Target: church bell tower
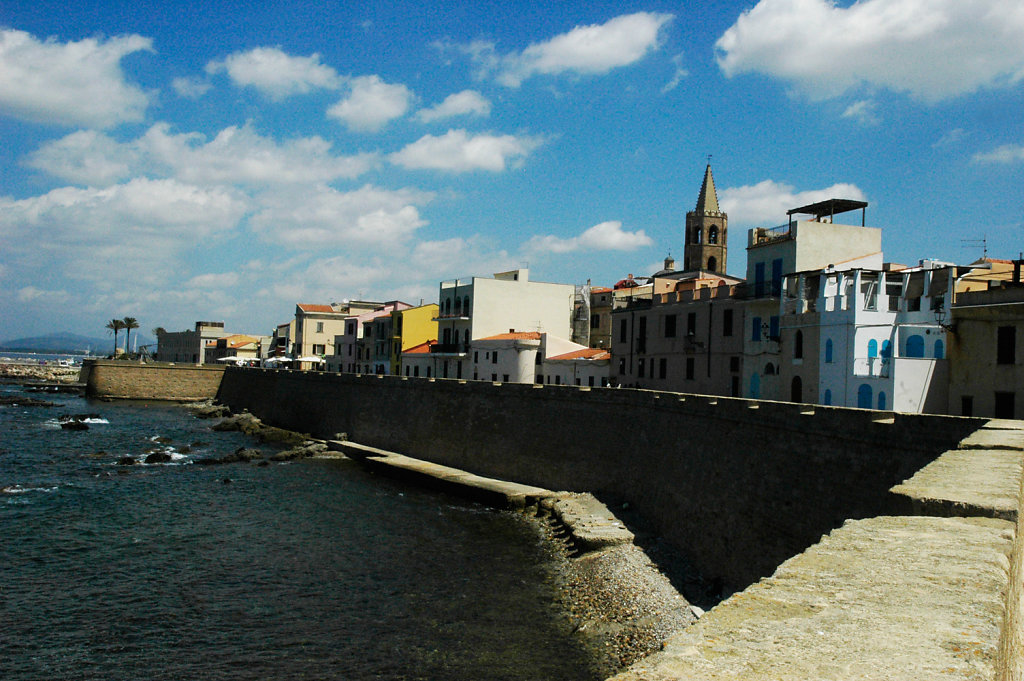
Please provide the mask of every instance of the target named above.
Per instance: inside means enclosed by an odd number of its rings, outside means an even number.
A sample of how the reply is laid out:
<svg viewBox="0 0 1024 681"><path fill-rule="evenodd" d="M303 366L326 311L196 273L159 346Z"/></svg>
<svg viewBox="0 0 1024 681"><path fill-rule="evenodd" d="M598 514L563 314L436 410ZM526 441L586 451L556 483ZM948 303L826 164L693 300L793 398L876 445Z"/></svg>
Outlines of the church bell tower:
<svg viewBox="0 0 1024 681"><path fill-rule="evenodd" d="M703 182L695 209L687 213L686 218L684 253L684 270L689 271L701 270L712 273L725 274L727 262L727 214L720 210L712 173L709 161L707 166Z"/></svg>

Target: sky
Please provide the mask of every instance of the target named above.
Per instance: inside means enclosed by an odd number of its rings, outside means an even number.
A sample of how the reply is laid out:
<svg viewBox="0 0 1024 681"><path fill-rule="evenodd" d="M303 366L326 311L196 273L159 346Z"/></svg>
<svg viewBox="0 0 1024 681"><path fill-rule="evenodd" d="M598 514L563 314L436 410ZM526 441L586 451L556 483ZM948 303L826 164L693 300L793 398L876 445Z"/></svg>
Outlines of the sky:
<svg viewBox="0 0 1024 681"><path fill-rule="evenodd" d="M833 196L868 201L867 225L881 228L886 261L911 264L927 257L964 264L982 256L1012 258L1024 248L1024 4L1017 0L769 0L738 2L445 2L290 2L3 0L0 4L0 307L0 341L60 331L101 337L110 318L136 317L142 329L189 330L196 320L224 321L229 331L264 335L293 316L296 304L360 300L436 302L439 281L529 267L531 280L600 285L658 270L669 253L682 262L684 214L694 208L709 156L722 208L729 214L729 274L744 276L747 229L786 223L786 210Z"/></svg>

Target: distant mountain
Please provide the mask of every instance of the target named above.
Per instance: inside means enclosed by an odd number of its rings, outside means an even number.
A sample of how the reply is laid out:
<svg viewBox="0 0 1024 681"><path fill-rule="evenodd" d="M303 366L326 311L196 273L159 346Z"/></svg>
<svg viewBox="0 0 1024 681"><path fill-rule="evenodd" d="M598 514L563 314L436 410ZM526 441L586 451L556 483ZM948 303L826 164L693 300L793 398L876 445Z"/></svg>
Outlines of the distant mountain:
<svg viewBox="0 0 1024 681"><path fill-rule="evenodd" d="M95 338L65 332L34 337L22 338L5 341L0 341L0 349L12 352L67 353L83 353L88 350L95 355L108 355L113 352L114 341L112 335L105 338ZM131 338L132 349L138 346L156 343L155 341L143 335L138 335L133 331ZM123 348L124 338L124 330L118 333L118 345Z"/></svg>

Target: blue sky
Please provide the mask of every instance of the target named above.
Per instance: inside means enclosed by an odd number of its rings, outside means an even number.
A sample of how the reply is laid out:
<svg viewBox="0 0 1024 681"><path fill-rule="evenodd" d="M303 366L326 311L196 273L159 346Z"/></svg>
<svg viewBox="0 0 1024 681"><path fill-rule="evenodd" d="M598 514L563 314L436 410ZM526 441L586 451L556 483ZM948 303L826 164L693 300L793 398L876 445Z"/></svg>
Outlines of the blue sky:
<svg viewBox="0 0 1024 681"><path fill-rule="evenodd" d="M856 3L798 0L711 3L549 2L260 3L111 1L96 3L9 0L0 5L0 274L0 340L60 330L99 336L110 317L136 316L143 328L189 329L196 319L223 320L234 332L265 333L291 316L296 302L324 303L351 298L434 302L439 281L527 266L536 280L609 285L627 274L650 274L669 252L681 258L684 214L693 208L709 153L722 206L729 214L729 272L743 276L747 228L785 223L787 209L829 196L868 200L867 224L882 228L886 260L913 264L924 257L966 263L980 256L983 237L992 257L1014 257L1024 246L1024 6L1017 0L867 0Z"/></svg>

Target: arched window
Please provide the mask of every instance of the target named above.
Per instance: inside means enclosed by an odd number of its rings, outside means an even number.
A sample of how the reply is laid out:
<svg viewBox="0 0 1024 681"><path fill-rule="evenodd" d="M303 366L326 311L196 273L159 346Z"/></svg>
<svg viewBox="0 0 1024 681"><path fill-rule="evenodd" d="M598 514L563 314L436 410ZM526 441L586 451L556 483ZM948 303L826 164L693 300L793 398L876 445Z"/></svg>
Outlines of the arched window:
<svg viewBox="0 0 1024 681"><path fill-rule="evenodd" d="M692 234L692 243L698 243L698 244L702 242L702 228L698 225L699 226L694 226Z"/></svg>
<svg viewBox="0 0 1024 681"><path fill-rule="evenodd" d="M802 389L802 379L798 376L794 376L791 383L791 402L803 402Z"/></svg>
<svg viewBox="0 0 1024 681"><path fill-rule="evenodd" d="M833 342L831 339L827 339L825 345L825 363L833 363Z"/></svg>
<svg viewBox="0 0 1024 681"><path fill-rule="evenodd" d="M462 310L462 302L461 298L457 297L455 299L455 312L456 316L461 316Z"/></svg>
<svg viewBox="0 0 1024 681"><path fill-rule="evenodd" d="M861 384L858 389L858 408L870 409L872 405L872 387L868 384Z"/></svg>
<svg viewBox="0 0 1024 681"><path fill-rule="evenodd" d="M470 333L469 329L465 329L464 332L463 336L463 340L464 344L468 347L469 342L470 338Z"/></svg>
<svg viewBox="0 0 1024 681"><path fill-rule="evenodd" d="M715 225L710 225L708 232L708 244L718 244L718 227Z"/></svg>
<svg viewBox="0 0 1024 681"><path fill-rule="evenodd" d="M876 358L878 355L878 343L876 339L871 339L868 343L868 358Z"/></svg>
<svg viewBox="0 0 1024 681"><path fill-rule="evenodd" d="M878 409L883 410L887 409L886 396L885 391L880 391L878 394Z"/></svg>
<svg viewBox="0 0 1024 681"><path fill-rule="evenodd" d="M934 359L944 359L944 345L942 339L936 339L934 346Z"/></svg>
<svg viewBox="0 0 1024 681"><path fill-rule="evenodd" d="M775 375L775 366L770 362L766 364L764 370L764 374L769 376Z"/></svg>
<svg viewBox="0 0 1024 681"><path fill-rule="evenodd" d="M449 345L451 342L451 329L447 328L443 330L443 341L442 341L444 345Z"/></svg>
<svg viewBox="0 0 1024 681"><path fill-rule="evenodd" d="M717 266L717 262L716 257L712 256L708 258L706 270L712 272L716 271Z"/></svg>
<svg viewBox="0 0 1024 681"><path fill-rule="evenodd" d="M892 357L892 349L890 340L886 339L887 340L883 340L881 348L881 357L887 359Z"/></svg>
<svg viewBox="0 0 1024 681"><path fill-rule="evenodd" d="M924 341L922 336L916 334L907 338L906 345L906 356L916 358L924 358Z"/></svg>
<svg viewBox="0 0 1024 681"><path fill-rule="evenodd" d="M801 330L797 330L795 335L794 344L794 353L793 355L795 359L803 359L803 335Z"/></svg>
<svg viewBox="0 0 1024 681"><path fill-rule="evenodd" d="M750 384L750 397L754 399L760 399L760 379L759 374L755 373L751 375Z"/></svg>
<svg viewBox="0 0 1024 681"><path fill-rule="evenodd" d="M832 394L830 389L826 389L824 393L823 404L827 406L832 404Z"/></svg>
<svg viewBox="0 0 1024 681"><path fill-rule="evenodd" d="M451 299L446 299L445 304L445 308L444 313L446 314L450 314L451 312L451 303L452 303Z"/></svg>
<svg viewBox="0 0 1024 681"><path fill-rule="evenodd" d="M468 295L464 297L463 314L468 317L470 314L470 299Z"/></svg>

